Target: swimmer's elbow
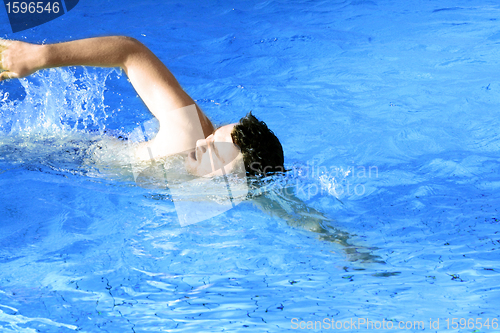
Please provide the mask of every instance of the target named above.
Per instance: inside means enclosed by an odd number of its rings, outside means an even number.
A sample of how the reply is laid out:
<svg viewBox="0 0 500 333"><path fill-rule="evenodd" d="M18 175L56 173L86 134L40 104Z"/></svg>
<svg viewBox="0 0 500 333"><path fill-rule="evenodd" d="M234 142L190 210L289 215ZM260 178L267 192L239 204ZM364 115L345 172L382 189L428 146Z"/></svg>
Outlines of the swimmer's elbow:
<svg viewBox="0 0 500 333"><path fill-rule="evenodd" d="M119 47L122 53L121 61L119 65L123 70L127 73L130 68L136 66L144 66L144 63L148 61L149 58L155 57L153 53L143 44L135 38L123 36L120 35L121 43Z"/></svg>

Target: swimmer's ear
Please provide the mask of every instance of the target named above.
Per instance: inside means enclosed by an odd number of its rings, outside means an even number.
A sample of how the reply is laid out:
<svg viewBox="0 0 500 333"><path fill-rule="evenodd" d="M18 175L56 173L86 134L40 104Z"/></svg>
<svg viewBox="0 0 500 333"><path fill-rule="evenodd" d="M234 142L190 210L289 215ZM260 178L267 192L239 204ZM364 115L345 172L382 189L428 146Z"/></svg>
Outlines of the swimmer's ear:
<svg viewBox="0 0 500 333"><path fill-rule="evenodd" d="M6 71L0 73L0 81L7 80L5 79L19 78L18 74Z"/></svg>

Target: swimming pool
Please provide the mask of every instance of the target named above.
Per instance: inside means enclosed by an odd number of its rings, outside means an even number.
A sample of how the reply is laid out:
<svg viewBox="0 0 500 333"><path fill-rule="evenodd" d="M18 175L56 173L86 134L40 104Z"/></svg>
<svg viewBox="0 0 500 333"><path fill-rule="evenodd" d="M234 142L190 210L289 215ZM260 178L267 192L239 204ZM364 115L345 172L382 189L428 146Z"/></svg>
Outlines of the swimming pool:
<svg viewBox="0 0 500 333"><path fill-rule="evenodd" d="M99 164L86 163L89 145L101 131L126 134L152 118L121 73L111 69L69 69L44 71L24 80L1 83L0 132L0 332L143 332L147 331L202 332L276 332L312 329L328 331L339 322L343 331L394 331L402 321L404 330L495 332L498 324L500 223L498 211L499 129L499 5L492 1L295 1L221 2L202 4L194 1L168 2L81 1L73 10L56 20L27 31L6 34L7 38L46 42L113 34L129 35L147 44L170 68L188 92L217 124L234 122L250 110L270 126L283 143L286 166L293 170L288 180L306 206L327 216L323 225L331 234L318 234L300 226L307 217L306 209L279 203L279 192L272 204L249 200L210 220L181 228L168 193L160 189L146 189L120 176L113 156ZM4 17L1 31L10 31Z"/></svg>

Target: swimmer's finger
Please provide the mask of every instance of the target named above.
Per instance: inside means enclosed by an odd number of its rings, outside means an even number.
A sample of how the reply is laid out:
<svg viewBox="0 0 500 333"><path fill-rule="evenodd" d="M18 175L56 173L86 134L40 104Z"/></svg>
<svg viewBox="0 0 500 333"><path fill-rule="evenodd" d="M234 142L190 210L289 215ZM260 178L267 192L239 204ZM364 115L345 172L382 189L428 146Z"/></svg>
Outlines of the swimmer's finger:
<svg viewBox="0 0 500 333"><path fill-rule="evenodd" d="M9 43L8 42L10 41L5 40L0 38L0 69L6 69L3 66L3 53L8 47Z"/></svg>
<svg viewBox="0 0 500 333"><path fill-rule="evenodd" d="M7 79L18 78L19 76L15 73L10 72L6 71L0 73L0 81L6 80Z"/></svg>
<svg viewBox="0 0 500 333"><path fill-rule="evenodd" d="M0 37L0 53L4 51L4 50L8 48L8 47L12 42L13 41L2 39Z"/></svg>

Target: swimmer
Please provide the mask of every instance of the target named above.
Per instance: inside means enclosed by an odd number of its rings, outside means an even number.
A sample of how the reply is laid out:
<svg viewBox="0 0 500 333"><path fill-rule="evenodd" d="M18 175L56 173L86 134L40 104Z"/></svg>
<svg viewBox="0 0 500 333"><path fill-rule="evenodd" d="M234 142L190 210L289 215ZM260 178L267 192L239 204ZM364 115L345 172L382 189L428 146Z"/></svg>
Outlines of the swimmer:
<svg viewBox="0 0 500 333"><path fill-rule="evenodd" d="M191 150L185 161L186 169L195 176L212 176L215 170L223 166L226 173L231 173L233 168L243 165L246 175L258 177L285 171L282 146L277 138L264 122L260 121L250 113L241 119L239 123L229 124L216 129L210 120L194 101L182 88L172 73L148 48L135 39L121 36L111 36L84 39L54 44L39 45L18 41L0 40L0 81L25 77L39 70L56 67L75 66L120 67L126 74L135 89L151 113L158 119L160 126L159 131L153 139L137 145L134 149L134 155L138 161L149 161ZM325 221L331 221L328 217L306 205L285 188L283 191L266 193L252 198L251 202L262 210L286 220L289 225L306 229L318 233L321 239L340 244L345 248L345 252L352 261L358 260L376 262L378 258L365 251L358 251L363 248L349 244L350 234L323 225Z"/></svg>
<svg viewBox="0 0 500 333"><path fill-rule="evenodd" d="M260 121L250 113L237 123L226 125L216 129L210 120L189 95L185 92L169 69L144 45L134 38L119 36L110 36L84 39L55 44L38 45L19 41L0 40L0 81L8 79L23 78L39 70L56 67L75 66L120 67L126 74L138 94L149 110L159 121L159 130L154 138L146 142L136 145L133 153L136 159L146 161L189 151L185 161L186 170L196 176L207 176L224 167L225 173L230 173L239 165L243 165L247 176L261 176L284 171L284 162L282 146L277 138L264 122Z"/></svg>

